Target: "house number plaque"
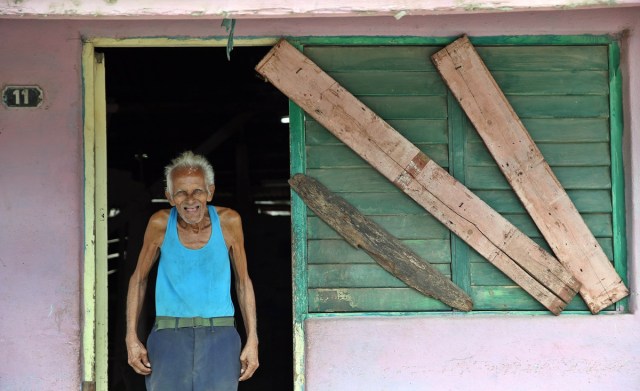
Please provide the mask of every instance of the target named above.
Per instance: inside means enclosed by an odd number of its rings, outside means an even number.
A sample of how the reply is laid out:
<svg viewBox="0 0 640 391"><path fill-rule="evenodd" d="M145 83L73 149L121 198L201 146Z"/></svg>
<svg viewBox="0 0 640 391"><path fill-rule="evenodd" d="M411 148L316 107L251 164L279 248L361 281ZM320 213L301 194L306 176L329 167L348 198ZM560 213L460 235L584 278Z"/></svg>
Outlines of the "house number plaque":
<svg viewBox="0 0 640 391"><path fill-rule="evenodd" d="M43 92L41 88L36 86L5 86L2 93L2 100L5 106L10 107L37 107L42 103L43 97Z"/></svg>

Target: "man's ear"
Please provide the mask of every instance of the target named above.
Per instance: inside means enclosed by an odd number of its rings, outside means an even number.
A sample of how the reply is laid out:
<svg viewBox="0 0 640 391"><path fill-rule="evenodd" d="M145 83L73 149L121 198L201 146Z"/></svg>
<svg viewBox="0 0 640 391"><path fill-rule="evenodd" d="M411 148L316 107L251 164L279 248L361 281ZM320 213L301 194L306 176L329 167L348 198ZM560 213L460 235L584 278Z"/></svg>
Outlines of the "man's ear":
<svg viewBox="0 0 640 391"><path fill-rule="evenodd" d="M175 206L175 204L170 193L167 191L165 191L165 196L169 202L171 206Z"/></svg>
<svg viewBox="0 0 640 391"><path fill-rule="evenodd" d="M208 186L208 194L207 201L210 202L212 200L214 192L215 192L215 184L214 186L213 184Z"/></svg>

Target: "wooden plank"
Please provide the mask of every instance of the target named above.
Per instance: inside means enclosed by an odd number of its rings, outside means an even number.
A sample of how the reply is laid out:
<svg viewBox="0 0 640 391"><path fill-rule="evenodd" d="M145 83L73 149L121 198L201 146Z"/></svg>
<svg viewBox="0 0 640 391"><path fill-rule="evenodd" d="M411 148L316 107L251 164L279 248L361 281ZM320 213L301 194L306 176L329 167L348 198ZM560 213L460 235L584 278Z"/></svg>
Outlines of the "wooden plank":
<svg viewBox="0 0 640 391"><path fill-rule="evenodd" d="M431 57L436 66L476 128L499 166L558 258L582 284L580 293L592 313L596 313L627 296L629 291L581 217L573 203L553 173L545 159L468 39L465 35Z"/></svg>
<svg viewBox="0 0 640 391"><path fill-rule="evenodd" d="M423 294L441 301L450 306L465 311L470 311L472 307L472 302L466 293L459 288L427 262L423 260L410 249L379 226L367 218L351 205L315 180L302 174L296 174L289 181L290 185L313 211L336 230L352 245L363 250L373 258L379 265L405 283Z"/></svg>
<svg viewBox="0 0 640 391"><path fill-rule="evenodd" d="M522 287L554 314L559 314L576 293L579 284L567 270L552 256L542 249L450 175L388 124L286 41L282 40L257 64L256 70L292 100L373 166L403 191Z"/></svg>

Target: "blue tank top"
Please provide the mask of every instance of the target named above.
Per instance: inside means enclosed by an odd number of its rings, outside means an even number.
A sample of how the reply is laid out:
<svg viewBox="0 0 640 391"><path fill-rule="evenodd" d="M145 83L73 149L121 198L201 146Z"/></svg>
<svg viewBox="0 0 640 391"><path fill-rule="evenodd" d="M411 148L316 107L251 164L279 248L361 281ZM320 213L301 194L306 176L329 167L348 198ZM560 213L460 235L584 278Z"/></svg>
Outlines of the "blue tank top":
<svg viewBox="0 0 640 391"><path fill-rule="evenodd" d="M179 240L177 223L177 211L175 207L171 209L163 242L161 248L156 287L156 316L185 317L209 317L234 316L234 308L230 293L230 261L228 251L223 237L219 219L214 206L208 206L209 216L211 220L211 235L206 245L199 249L190 249L184 246Z"/></svg>

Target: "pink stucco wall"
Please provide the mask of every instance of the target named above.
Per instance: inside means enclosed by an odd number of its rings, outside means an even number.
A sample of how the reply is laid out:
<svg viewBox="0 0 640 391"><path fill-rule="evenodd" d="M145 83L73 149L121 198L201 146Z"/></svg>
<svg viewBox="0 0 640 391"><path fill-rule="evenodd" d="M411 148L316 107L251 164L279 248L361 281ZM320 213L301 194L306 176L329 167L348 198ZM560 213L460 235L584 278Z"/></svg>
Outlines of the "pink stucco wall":
<svg viewBox="0 0 640 391"><path fill-rule="evenodd" d="M636 243L640 215L634 202L640 195L640 121L640 7L603 10L429 16L337 18L303 19L241 19L236 26L236 36L323 35L405 35L428 36L539 34L600 34L628 32L623 45L625 96L625 142L631 306L632 314L609 316L432 316L401 318L381 318L313 319L306 323L306 385L308 390L502 390L573 389L577 390L640 389L640 317L637 313L638 266L640 249ZM0 84L37 84L45 90L45 102L39 109L7 109L0 104L0 329L0 390L72 390L80 388L81 314L81 286L83 246L83 151L82 128L81 37L198 36L224 35L218 20L161 21L143 20L28 20L0 19Z"/></svg>

